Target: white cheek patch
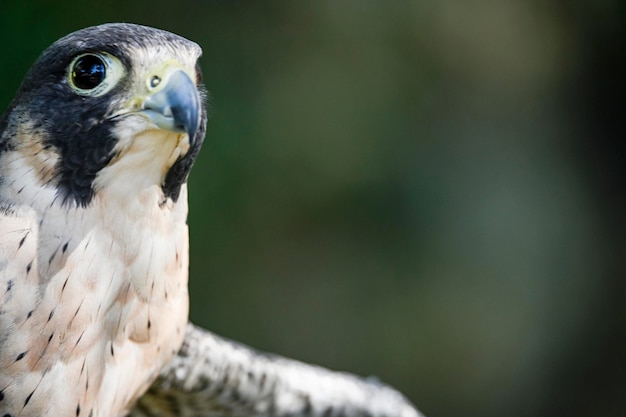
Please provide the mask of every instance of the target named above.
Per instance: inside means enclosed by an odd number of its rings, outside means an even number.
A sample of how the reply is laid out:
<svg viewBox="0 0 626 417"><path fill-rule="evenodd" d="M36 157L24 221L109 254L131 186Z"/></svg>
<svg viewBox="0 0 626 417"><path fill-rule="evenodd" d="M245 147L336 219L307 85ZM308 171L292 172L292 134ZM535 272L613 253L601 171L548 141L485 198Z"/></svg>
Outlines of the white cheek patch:
<svg viewBox="0 0 626 417"><path fill-rule="evenodd" d="M98 174L94 182L94 189L97 194L101 192L115 195L116 198L125 199L149 187L161 186L169 170L179 157L187 152L190 146L188 135L152 128L147 120L139 115L132 115L118 122L118 126L114 133L117 137L121 138L115 149L117 156L104 168Z"/></svg>

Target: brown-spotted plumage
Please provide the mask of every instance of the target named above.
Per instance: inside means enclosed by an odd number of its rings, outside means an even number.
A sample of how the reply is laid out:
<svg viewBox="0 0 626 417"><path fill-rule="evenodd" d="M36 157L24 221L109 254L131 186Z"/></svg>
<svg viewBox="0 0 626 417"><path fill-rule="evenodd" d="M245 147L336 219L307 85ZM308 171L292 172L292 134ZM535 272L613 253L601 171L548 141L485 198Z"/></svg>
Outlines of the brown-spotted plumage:
<svg viewBox="0 0 626 417"><path fill-rule="evenodd" d="M186 179L202 142L206 119L197 64L201 51L195 43L163 31L130 24L109 24L78 31L52 44L33 66L0 123L0 416L122 416L148 387L180 347L184 337L188 313L187 273L188 247Z"/></svg>

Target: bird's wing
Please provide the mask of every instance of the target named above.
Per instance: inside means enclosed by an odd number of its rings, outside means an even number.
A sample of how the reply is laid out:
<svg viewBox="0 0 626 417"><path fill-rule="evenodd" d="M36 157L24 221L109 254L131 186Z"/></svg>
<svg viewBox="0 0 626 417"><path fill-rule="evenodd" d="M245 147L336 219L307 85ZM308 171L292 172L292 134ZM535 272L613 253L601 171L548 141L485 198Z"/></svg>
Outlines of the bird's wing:
<svg viewBox="0 0 626 417"><path fill-rule="evenodd" d="M190 324L182 349L144 396L138 402L130 413L130 417L222 417L281 417L286 416L319 417L421 417L420 413L397 391L377 381L359 378L351 374L335 372L287 359L258 352L240 344L230 341Z"/></svg>

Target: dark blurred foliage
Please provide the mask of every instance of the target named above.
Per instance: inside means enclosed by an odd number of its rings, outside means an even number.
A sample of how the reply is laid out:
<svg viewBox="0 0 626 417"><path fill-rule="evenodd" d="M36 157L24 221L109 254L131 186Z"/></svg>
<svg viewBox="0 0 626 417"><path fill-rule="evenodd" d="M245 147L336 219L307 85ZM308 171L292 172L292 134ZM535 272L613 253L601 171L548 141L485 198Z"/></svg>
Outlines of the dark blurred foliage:
<svg viewBox="0 0 626 417"><path fill-rule="evenodd" d="M626 9L621 1L331 1L304 2L276 1L42 1L3 1L0 10L3 58L0 68L0 104L7 105L29 65L46 46L62 35L82 27L110 21L137 22L170 30L197 41L204 49L204 78L211 92L212 115L205 148L190 179L190 198L192 319L203 326L256 347L334 368L377 376L400 389L429 416L623 416L626 412L626 243L624 66Z"/></svg>

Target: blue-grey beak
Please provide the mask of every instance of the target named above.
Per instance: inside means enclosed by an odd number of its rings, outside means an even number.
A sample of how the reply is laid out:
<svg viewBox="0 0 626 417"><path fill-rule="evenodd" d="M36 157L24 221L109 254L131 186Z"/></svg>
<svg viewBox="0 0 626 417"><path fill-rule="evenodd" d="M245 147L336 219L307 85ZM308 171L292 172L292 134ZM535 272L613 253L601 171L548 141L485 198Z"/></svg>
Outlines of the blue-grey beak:
<svg viewBox="0 0 626 417"><path fill-rule="evenodd" d="M175 70L164 82L166 83L158 92L151 96L145 101L143 110L158 127L163 129L181 133L185 132L188 134L190 144L193 144L194 139L200 123L201 102L198 90L191 78L182 70Z"/></svg>

